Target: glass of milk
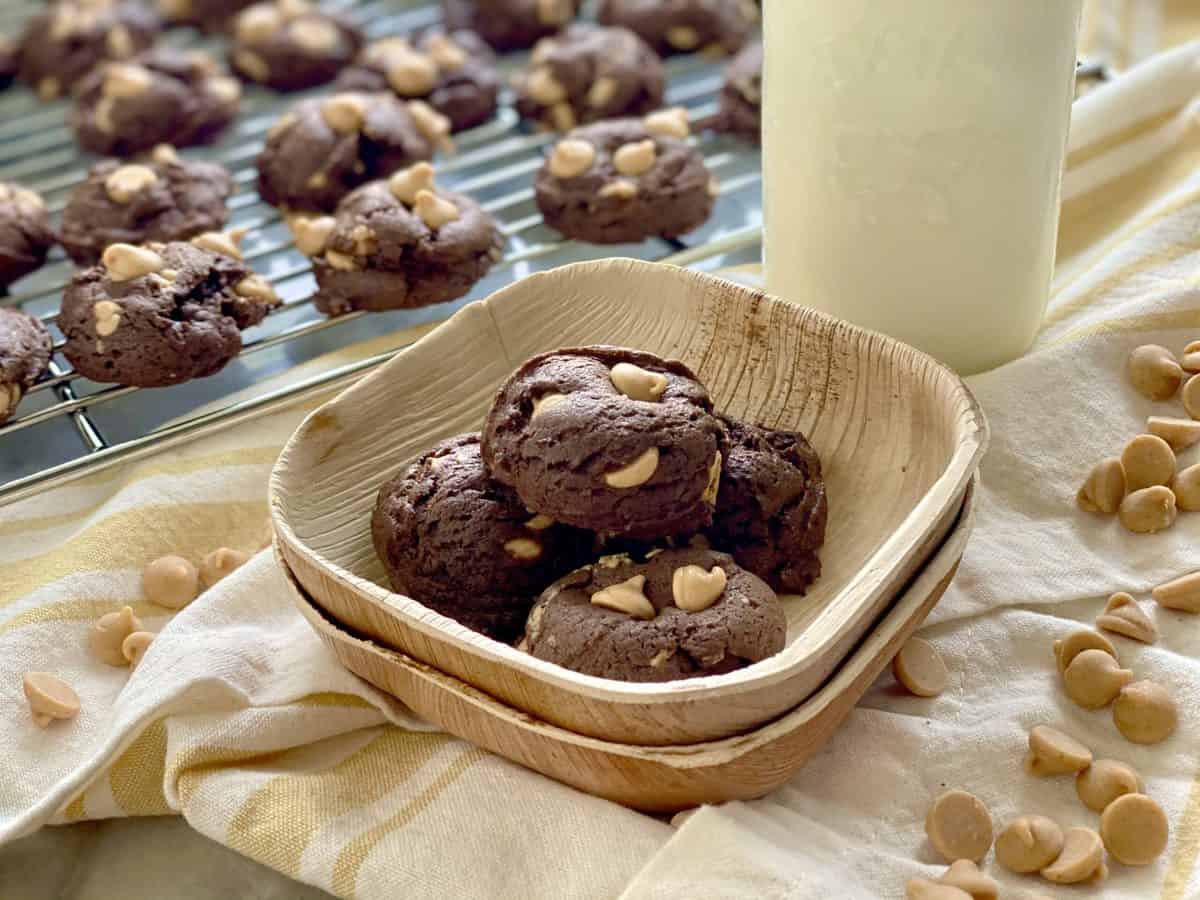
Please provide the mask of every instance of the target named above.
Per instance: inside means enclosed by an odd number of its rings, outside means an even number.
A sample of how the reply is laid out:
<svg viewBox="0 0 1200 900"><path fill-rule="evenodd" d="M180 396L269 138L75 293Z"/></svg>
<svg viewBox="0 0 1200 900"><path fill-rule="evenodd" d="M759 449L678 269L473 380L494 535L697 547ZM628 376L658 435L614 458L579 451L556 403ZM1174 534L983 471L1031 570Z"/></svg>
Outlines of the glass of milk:
<svg viewBox="0 0 1200 900"><path fill-rule="evenodd" d="M766 0L764 98L765 255L767 291L912 343L966 374L988 369L1021 355L1031 344L1044 314L1054 261L1061 177L1072 103L1080 0Z"/></svg>

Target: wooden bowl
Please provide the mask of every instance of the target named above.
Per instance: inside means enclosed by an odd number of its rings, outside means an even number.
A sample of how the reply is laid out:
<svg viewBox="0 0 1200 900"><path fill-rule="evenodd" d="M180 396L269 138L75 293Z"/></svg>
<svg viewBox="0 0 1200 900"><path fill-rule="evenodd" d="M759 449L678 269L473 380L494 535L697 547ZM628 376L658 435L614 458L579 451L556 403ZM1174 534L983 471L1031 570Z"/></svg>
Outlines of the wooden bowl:
<svg viewBox="0 0 1200 900"><path fill-rule="evenodd" d="M504 704L465 683L401 653L360 638L341 627L297 584L281 558L297 607L346 668L407 704L415 713L459 737L566 784L637 809L669 813L700 804L759 797L787 782L823 745L938 600L955 573L973 523L972 492L968 493L960 518L949 537L876 626L819 691L780 718L745 735L689 746L640 746L603 741L551 725Z"/></svg>
<svg viewBox="0 0 1200 900"><path fill-rule="evenodd" d="M946 537L986 445L986 420L960 378L928 356L895 341L713 276L625 259L576 264L533 276L461 310L452 319L311 415L287 443L271 478L271 508L281 553L300 584L323 608L363 633L539 719L605 740L647 745L691 743L745 732L794 708L824 682ZM719 410L754 423L805 432L823 460L831 508L821 577L805 597L783 597L789 622L788 645L775 656L734 673L660 684L635 684L577 674L477 634L391 590L373 548L369 525L377 488L437 440L479 428L500 383L528 356L558 347L597 343L628 345L685 361L707 386Z"/></svg>

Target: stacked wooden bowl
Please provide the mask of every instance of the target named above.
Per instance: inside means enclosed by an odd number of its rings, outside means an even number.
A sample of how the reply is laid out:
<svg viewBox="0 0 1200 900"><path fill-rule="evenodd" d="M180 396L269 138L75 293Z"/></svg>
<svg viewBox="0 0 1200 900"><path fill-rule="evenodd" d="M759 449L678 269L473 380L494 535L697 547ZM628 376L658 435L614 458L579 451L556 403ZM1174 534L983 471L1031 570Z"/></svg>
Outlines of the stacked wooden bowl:
<svg viewBox="0 0 1200 900"><path fill-rule="evenodd" d="M911 347L721 279L690 271L623 259L573 265L526 279L464 310L401 355L312 414L285 447L271 480L271 504L278 553L303 614L346 666L452 733L564 782L637 808L662 812L727 799L759 796L787 780L825 740L941 595L953 574L970 532L973 481L988 435L982 413L959 377ZM554 348L599 343L626 345L682 360L694 369L721 411L760 425L804 431L822 458L831 508L821 577L805 597L782 597L789 621L788 645L780 654L734 673L662 684L627 683L576 674L479 635L391 590L370 540L370 515L379 485L442 437L479 428L499 384L525 357Z"/></svg>

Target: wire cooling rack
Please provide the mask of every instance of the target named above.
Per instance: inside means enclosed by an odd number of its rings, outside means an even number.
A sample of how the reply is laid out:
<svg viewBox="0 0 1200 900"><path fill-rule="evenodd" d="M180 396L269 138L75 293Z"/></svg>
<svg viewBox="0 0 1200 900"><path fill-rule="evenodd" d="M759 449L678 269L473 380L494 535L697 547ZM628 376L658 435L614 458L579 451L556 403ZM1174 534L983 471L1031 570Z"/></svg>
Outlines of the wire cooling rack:
<svg viewBox="0 0 1200 900"><path fill-rule="evenodd" d="M351 314L331 319L317 312L310 301L315 287L308 260L296 250L278 212L256 197L254 161L267 129L295 101L330 89L283 95L252 87L245 92L238 120L219 144L180 151L185 157L216 159L229 167L240 189L231 199L231 226L250 230L242 246L247 263L273 283L284 302L264 323L245 332L242 354L217 375L173 387L148 390L94 383L74 372L58 350L63 340L53 323L65 284L75 270L59 249L44 268L14 285L0 305L18 306L48 322L57 342L49 374L29 391L14 419L0 427L0 506L93 471L134 459L287 405L314 391L344 383L391 357L391 352L338 367L287 387L253 392L253 386L304 362L364 339L448 317L459 307L525 275L573 261L620 255L713 269L759 259L761 226L760 161L758 151L728 137L702 133L693 137L722 186L711 222L684 240L652 240L633 246L599 247L566 240L544 226L533 201L532 179L553 137L521 126L506 94L496 120L456 136L457 154L434 160L441 184L475 196L498 218L508 242L504 259L463 300L418 310ZM0 95L0 180L15 181L42 194L56 223L69 193L94 159L80 152L66 124L68 102L41 103L26 89L17 85ZM715 113L722 63L699 55L669 60L667 104L685 106L694 120ZM379 0L333 4L358 22L370 38L407 33L437 23L440 14L435 4ZM0 34L17 36L21 23L41 5L24 0L0 0ZM223 43L187 29L175 29L166 36L167 43L205 49L222 59ZM507 75L525 62L517 53L501 61Z"/></svg>

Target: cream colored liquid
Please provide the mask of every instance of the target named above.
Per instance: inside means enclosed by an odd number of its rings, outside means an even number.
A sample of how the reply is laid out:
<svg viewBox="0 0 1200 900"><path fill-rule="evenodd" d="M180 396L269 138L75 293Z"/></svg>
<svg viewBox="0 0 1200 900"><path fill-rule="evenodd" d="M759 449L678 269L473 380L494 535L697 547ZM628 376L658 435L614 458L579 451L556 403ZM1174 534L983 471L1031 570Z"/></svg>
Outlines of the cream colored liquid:
<svg viewBox="0 0 1200 900"><path fill-rule="evenodd" d="M1061 176L1073 89L1079 0L766 0L765 43L764 155L767 287L770 292L912 343L965 373L984 370L1019 356L1030 346L1042 320L1053 268Z"/></svg>

